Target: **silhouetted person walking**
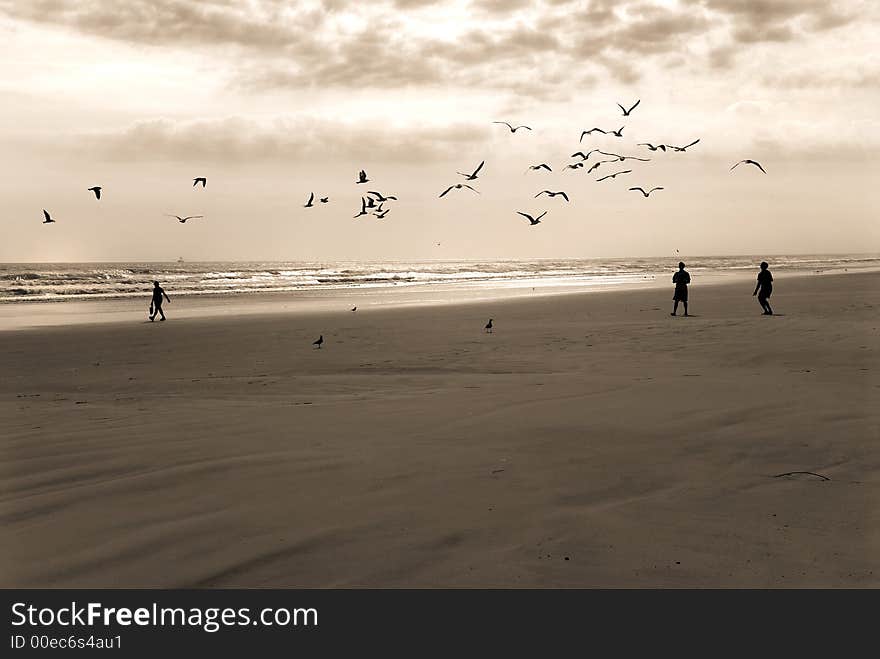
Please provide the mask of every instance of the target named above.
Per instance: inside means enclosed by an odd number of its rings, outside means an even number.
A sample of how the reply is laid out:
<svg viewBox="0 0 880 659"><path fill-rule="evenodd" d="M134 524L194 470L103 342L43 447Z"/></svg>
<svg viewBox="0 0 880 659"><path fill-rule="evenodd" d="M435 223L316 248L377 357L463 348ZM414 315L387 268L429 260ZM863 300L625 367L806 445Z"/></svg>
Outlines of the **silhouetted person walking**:
<svg viewBox="0 0 880 659"><path fill-rule="evenodd" d="M152 293L150 316L150 320L153 322L157 314L161 315L160 321L166 320L164 312L162 308L163 302L163 296L170 304L170 299L165 291L160 286L158 281L154 281L154 287Z"/></svg>
<svg viewBox="0 0 880 659"><path fill-rule="evenodd" d="M772 293L772 283L773 279L768 267L768 262L763 262L759 265L761 269L757 277L757 284L753 296L757 295L759 303L764 311L764 315L773 315L772 309L769 303L769 298Z"/></svg>
<svg viewBox="0 0 880 659"><path fill-rule="evenodd" d="M674 306L671 315L676 316L677 309L680 301L684 307L684 316L688 316L688 285L690 282L690 275L685 269L685 263L680 261L678 265L679 269L678 272L674 273L672 280L675 285L674 300Z"/></svg>

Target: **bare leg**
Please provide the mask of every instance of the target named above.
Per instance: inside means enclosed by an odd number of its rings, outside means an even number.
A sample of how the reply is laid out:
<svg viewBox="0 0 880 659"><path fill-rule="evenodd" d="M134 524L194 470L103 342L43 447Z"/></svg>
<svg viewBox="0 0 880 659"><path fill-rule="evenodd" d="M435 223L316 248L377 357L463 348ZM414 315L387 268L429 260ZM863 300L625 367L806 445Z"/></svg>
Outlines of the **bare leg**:
<svg viewBox="0 0 880 659"><path fill-rule="evenodd" d="M684 316L688 316L688 303L687 301L683 301L684 311Z"/></svg>
<svg viewBox="0 0 880 659"><path fill-rule="evenodd" d="M677 299L676 301L675 299L672 313L669 315L675 316L677 311L678 305L679 303Z"/></svg>

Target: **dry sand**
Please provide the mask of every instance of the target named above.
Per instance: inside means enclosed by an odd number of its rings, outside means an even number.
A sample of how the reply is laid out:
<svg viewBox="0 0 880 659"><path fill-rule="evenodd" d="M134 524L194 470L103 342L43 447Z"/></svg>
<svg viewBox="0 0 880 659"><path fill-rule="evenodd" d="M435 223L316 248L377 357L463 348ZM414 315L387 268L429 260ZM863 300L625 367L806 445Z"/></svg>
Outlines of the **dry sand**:
<svg viewBox="0 0 880 659"><path fill-rule="evenodd" d="M2 585L39 587L330 586L671 587L704 586L880 586L880 363L880 274L778 277L772 302L781 315L763 318L749 282L691 288L693 318L670 318L672 288L463 305L324 314L175 319L172 304L167 322L43 328L2 333L0 409L2 416ZM831 478L773 476L803 469ZM480 331L489 316L495 317L495 334ZM319 332L327 339L323 350L310 347Z"/></svg>

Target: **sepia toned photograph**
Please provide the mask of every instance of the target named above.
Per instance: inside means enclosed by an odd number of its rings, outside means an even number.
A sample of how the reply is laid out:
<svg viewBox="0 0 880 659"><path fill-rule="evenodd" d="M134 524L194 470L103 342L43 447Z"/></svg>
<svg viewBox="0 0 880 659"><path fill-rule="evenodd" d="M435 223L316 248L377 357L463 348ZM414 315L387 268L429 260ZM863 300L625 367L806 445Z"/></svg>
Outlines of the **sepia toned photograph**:
<svg viewBox="0 0 880 659"><path fill-rule="evenodd" d="M880 587L880 166L880 4L864 0L0 0L0 181L3 235L0 245L0 588L13 589L318 589L323 590L840 589Z"/></svg>

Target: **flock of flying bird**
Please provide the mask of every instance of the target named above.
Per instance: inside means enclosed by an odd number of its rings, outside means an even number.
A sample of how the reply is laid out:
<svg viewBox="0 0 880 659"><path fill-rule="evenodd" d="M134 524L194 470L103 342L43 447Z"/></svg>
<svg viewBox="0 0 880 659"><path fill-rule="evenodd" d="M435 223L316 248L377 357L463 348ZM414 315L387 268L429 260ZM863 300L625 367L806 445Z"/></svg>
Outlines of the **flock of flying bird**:
<svg viewBox="0 0 880 659"><path fill-rule="evenodd" d="M592 149L586 152L577 151L569 157L581 159L566 165L565 169L577 170L583 168L594 152L600 154L587 170L590 175L603 165L628 161L649 162L651 158L623 155L598 149ZM397 196L386 196L376 191L368 191L361 199L361 206L354 218L370 215L383 220L392 209L384 207L389 202L398 200ZM441 199L454 190L466 189L476 194L481 192L468 183L478 180L480 172L486 163L484 159L471 173L456 172L466 180L449 186L438 195ZM684 152L699 143L699 138L683 146L645 142L636 144L654 152L659 151ZM584 138L597 133L622 139L625 126L615 129L607 130L596 127L581 132L579 143L583 143ZM566 191L556 191L545 189L535 194L534 199L545 195L551 198L560 196L567 202L571 201ZM537 226L547 214L547 210L536 216L520 211L516 213L528 221L530 226ZM634 186L627 190L639 192L647 199L654 192L664 190L661 186L650 187ZM505 121L493 121L492 123L506 126L512 135L521 129L532 131L532 127L525 125L513 125ZM624 169L601 176L594 181L601 182L631 173L633 169ZM751 159L743 159L733 165L730 171L742 164L753 165L766 175L766 172L760 163ZM204 218L203 215L168 215L184 225L188 220ZM618 103L623 116L628 118L640 103L640 99L628 108ZM546 162L530 165L526 171L553 170ZM364 169L358 172L357 185L370 182ZM87 189L100 201L103 188L99 185ZM203 190L207 183L206 177L195 177L193 181L193 188L201 184ZM315 207L315 193L311 192L304 208ZM43 224L55 223L48 211L43 209L44 219ZM330 197L318 197L319 204L330 203Z"/></svg>

